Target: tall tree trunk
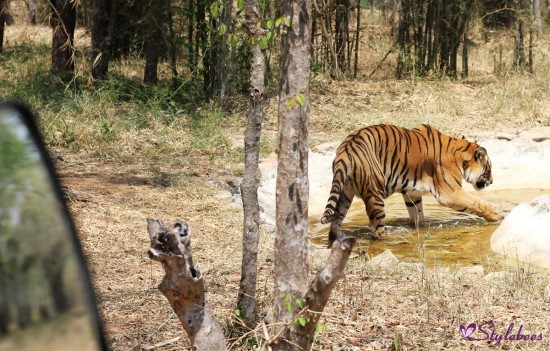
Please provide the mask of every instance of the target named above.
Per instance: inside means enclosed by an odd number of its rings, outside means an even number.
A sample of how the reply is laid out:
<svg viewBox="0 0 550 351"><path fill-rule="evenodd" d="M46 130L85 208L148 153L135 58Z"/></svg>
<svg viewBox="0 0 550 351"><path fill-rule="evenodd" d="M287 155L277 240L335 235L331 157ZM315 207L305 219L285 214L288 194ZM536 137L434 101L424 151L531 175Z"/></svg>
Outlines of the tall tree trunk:
<svg viewBox="0 0 550 351"><path fill-rule="evenodd" d="M170 63L172 75L172 80L173 90L177 89L178 85L177 79L178 75L177 66L177 56L176 35L174 27L173 18L173 14L172 5L170 0L166 0L164 3L168 24L168 34L169 34L167 39L169 47L170 57Z"/></svg>
<svg viewBox="0 0 550 351"><path fill-rule="evenodd" d="M281 37L281 67L279 85L278 127L278 144L279 148L277 176L276 211L277 231L275 241L275 287L274 291L275 307L274 316L276 322L289 323L293 320L296 310L287 304L302 296L307 286L307 248L309 184L307 175L308 155L308 133L309 95L310 63L311 0L284 0L282 4L283 16L289 16L291 25L287 33ZM296 326L291 325L274 347L275 351L293 349L293 345L284 340L292 340L299 345L303 345L307 342Z"/></svg>
<svg viewBox="0 0 550 351"><path fill-rule="evenodd" d="M188 65L190 71L193 72L195 69L196 62L195 59L196 54L195 53L195 49L198 50L198 46L193 45L194 33L194 28L195 24L196 24L194 20L195 16L195 10L194 6L195 0L188 0L187 18L188 20L187 25L188 23L187 43Z"/></svg>
<svg viewBox="0 0 550 351"><path fill-rule="evenodd" d="M64 0L52 0L50 4L53 5L53 12L51 18L51 24L53 28L52 53L52 70L53 74L63 79L61 76L69 75L71 79L74 72L74 34L76 23L76 1Z"/></svg>
<svg viewBox="0 0 550 351"><path fill-rule="evenodd" d="M463 38L463 42L462 63L462 76L465 80L467 78L469 73L468 64L468 38L469 20L467 20L465 24L465 28Z"/></svg>
<svg viewBox="0 0 550 351"><path fill-rule="evenodd" d="M354 68L354 78L357 78L358 70L359 46L360 30L361 8L361 4L360 0L357 0L356 17L356 24L355 43L355 47ZM384 9L385 7L385 0L384 2Z"/></svg>
<svg viewBox="0 0 550 351"><path fill-rule="evenodd" d="M113 12L114 2L118 0L93 0L92 17L91 40L92 44L91 65L91 71L93 79L103 79L107 76L109 61L111 53L111 47L112 29L114 26L115 15Z"/></svg>
<svg viewBox="0 0 550 351"><path fill-rule="evenodd" d="M264 86L266 67L266 57L257 43L258 39L265 34L265 30L261 28L260 11L258 0L247 0L245 7L245 25L249 38L255 39L256 44L251 47L250 88L249 113L247 127L245 133L245 170L241 188L244 214L243 227L243 252L241 270L241 278L237 303L237 308L241 311L244 323L249 327L253 327L256 323L256 297L257 275L257 264L259 233L260 211L257 192L259 172L258 168L261 128L263 118L264 96Z"/></svg>
<svg viewBox="0 0 550 351"><path fill-rule="evenodd" d="M0 53L2 53L3 49L3 45L4 33L6 18L8 0L0 0Z"/></svg>
<svg viewBox="0 0 550 351"><path fill-rule="evenodd" d="M213 95L217 96L222 103L227 89L228 75L229 45L227 41L228 35L232 28L232 8L233 0L223 0L224 5L222 14L218 25L219 29L226 28L221 32L214 34L217 40L213 40L216 44L212 46L211 51L214 56L213 60L214 68Z"/></svg>
<svg viewBox="0 0 550 351"><path fill-rule="evenodd" d="M533 8L535 23L536 28L537 32L537 38L540 38L542 35L542 30L541 9L541 0L533 0Z"/></svg>
<svg viewBox="0 0 550 351"><path fill-rule="evenodd" d="M529 40L528 59L528 68L530 73L533 73L533 28L530 28L529 33Z"/></svg>
<svg viewBox="0 0 550 351"><path fill-rule="evenodd" d="M162 31L165 17L164 10L164 6L160 5L155 1L151 1L149 4L148 19L147 18L149 31L146 39L145 46L145 58L144 83L155 84L158 82L158 64L160 56L160 46L163 36Z"/></svg>
<svg viewBox="0 0 550 351"><path fill-rule="evenodd" d="M516 30L514 44L514 65L517 67L522 67L525 65L524 44L523 21L522 19L518 19L516 23Z"/></svg>
<svg viewBox="0 0 550 351"><path fill-rule="evenodd" d="M398 33L398 37L397 41L399 49L397 61L396 75L398 79L403 79L407 70L407 47L410 45L407 40L406 36L406 32L408 29L409 24L408 21L408 0L397 0L398 8L399 12Z"/></svg>
<svg viewBox="0 0 550 351"><path fill-rule="evenodd" d="M207 50L208 46L208 27L206 21L206 0L196 0L196 17L195 17L197 25L195 39L195 56L194 61L197 66L201 63L199 60L202 56L202 66L203 66L202 73L205 92L209 92L211 88L210 72L211 68L209 63Z"/></svg>
<svg viewBox="0 0 550 351"><path fill-rule="evenodd" d="M322 17L321 24L322 34L327 47L333 62L333 74L337 80L340 78L340 69L339 67L337 53L334 46L330 33L328 32L326 23L330 23L329 16L331 16L326 13L331 13L325 8L323 13L321 13L317 4L316 0L312 0L315 11L317 15Z"/></svg>
<svg viewBox="0 0 550 351"><path fill-rule="evenodd" d="M344 72L347 70L346 61L346 45L347 39L346 35L348 30L347 26L346 15L347 17L346 11L347 9L346 4L347 0L336 0L336 9L335 26L336 48L337 57L338 61L338 65L342 72Z"/></svg>
<svg viewBox="0 0 550 351"><path fill-rule="evenodd" d="M28 23L31 25L35 25L39 22L38 15L39 9L38 4L38 0L26 0L25 3L27 8L28 14Z"/></svg>

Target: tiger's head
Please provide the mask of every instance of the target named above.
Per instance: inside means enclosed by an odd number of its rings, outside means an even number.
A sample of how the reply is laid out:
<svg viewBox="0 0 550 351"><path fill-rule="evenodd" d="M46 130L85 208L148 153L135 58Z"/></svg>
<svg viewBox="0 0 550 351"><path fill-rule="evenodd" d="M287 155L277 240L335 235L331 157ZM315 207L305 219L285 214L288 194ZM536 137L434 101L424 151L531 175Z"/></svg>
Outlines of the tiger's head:
<svg viewBox="0 0 550 351"><path fill-rule="evenodd" d="M486 149L478 146L475 150L471 159L469 160L465 160L463 164L464 176L467 182L473 185L476 190L481 190L487 187L492 184L493 180L491 172L491 162L487 153Z"/></svg>

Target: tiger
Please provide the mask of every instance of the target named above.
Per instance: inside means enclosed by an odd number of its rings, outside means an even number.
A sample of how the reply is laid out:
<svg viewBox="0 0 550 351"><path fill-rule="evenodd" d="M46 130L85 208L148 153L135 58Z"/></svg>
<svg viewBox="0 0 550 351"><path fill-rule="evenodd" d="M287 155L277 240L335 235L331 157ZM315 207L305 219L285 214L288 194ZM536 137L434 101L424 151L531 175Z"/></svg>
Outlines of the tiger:
<svg viewBox="0 0 550 351"><path fill-rule="evenodd" d="M408 129L388 124L381 124L363 128L348 135L338 148L332 165L333 179L329 198L320 223L330 223L329 238L330 243L342 237L341 226L354 197L359 196L364 202L372 231L372 239L380 239L384 233L384 199L397 192L402 193L411 223L417 227L423 224L424 220L422 201L422 194L431 193L441 205L463 212L479 216L492 223L503 219L503 214L492 205L463 190L462 185L463 178L477 190L483 189L492 184L491 162L486 149L463 138L459 139L443 134L429 125L423 124L412 129Z"/></svg>

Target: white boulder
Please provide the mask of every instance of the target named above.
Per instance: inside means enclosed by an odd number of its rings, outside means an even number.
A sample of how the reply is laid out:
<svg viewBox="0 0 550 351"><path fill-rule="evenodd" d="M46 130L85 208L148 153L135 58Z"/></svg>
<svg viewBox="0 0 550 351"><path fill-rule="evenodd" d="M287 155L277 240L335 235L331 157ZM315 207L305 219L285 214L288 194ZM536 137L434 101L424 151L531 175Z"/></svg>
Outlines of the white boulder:
<svg viewBox="0 0 550 351"><path fill-rule="evenodd" d="M550 269L550 194L546 194L538 197L530 204L526 203L522 203L514 208L506 217L500 226L493 233L490 241L492 250L511 259L517 259L523 262Z"/></svg>

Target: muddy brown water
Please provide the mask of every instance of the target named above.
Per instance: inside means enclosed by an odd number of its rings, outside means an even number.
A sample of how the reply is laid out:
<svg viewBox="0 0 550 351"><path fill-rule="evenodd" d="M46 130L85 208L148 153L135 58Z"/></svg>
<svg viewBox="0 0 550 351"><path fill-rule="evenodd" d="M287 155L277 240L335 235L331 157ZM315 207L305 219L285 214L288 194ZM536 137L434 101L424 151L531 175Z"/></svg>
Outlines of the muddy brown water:
<svg viewBox="0 0 550 351"><path fill-rule="evenodd" d="M490 247L490 236L499 225L489 223L478 217L458 212L439 205L431 195L423 196L423 202L425 221L424 226L417 229L410 225L406 207L400 194L395 194L386 200L386 226L384 238L380 240L371 240L369 222L362 201L356 199L352 205L344 222L342 231L347 235L358 237L358 241L354 250L372 257L388 249L402 261L411 262L420 262L425 260L428 266L444 265L449 266L466 266L493 261L504 261L505 258L493 252ZM521 202L530 202L536 197L545 193L550 193L550 189L514 189L510 190L480 191L475 193L478 197L490 202L503 211L508 212ZM310 236L313 244L319 247L326 247L329 225L320 224L321 215L310 217Z"/></svg>

